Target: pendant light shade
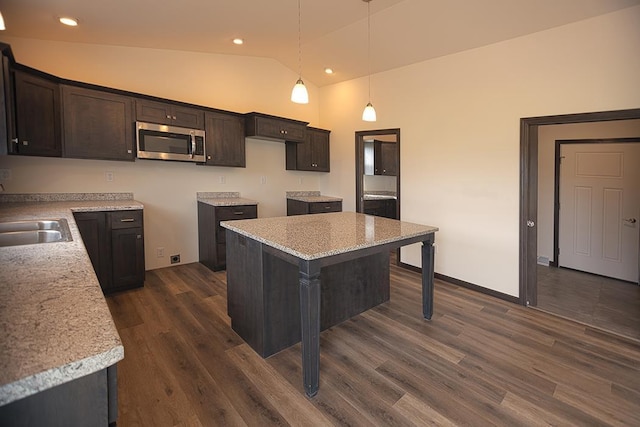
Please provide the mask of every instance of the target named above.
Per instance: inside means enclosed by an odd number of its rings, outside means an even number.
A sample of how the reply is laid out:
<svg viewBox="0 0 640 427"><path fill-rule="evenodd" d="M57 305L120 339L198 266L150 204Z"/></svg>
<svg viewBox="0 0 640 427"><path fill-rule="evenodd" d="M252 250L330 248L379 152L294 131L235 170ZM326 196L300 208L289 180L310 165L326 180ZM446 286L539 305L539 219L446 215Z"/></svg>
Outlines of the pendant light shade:
<svg viewBox="0 0 640 427"><path fill-rule="evenodd" d="M369 100L364 109L362 116L362 121L375 122L377 118L376 112L371 102L371 44L370 15L370 4L371 0L362 0L367 3L367 21L368 43L368 65L369 69L368 82L368 96Z"/></svg>
<svg viewBox="0 0 640 427"><path fill-rule="evenodd" d="M299 77L294 86L291 95L291 101L295 103L304 104L308 104L309 101L308 92L301 77L301 7L300 0L298 0L298 59Z"/></svg>
<svg viewBox="0 0 640 427"><path fill-rule="evenodd" d="M362 119L363 121L374 122L377 120L376 112L372 104L369 101L366 106L364 110L362 115Z"/></svg>
<svg viewBox="0 0 640 427"><path fill-rule="evenodd" d="M0 14L0 30L4 30L6 29L3 17L1 13Z"/></svg>
<svg viewBox="0 0 640 427"><path fill-rule="evenodd" d="M308 92L305 85L301 78L299 78L293 88L291 95L291 101L296 103L303 104L307 104L309 101Z"/></svg>

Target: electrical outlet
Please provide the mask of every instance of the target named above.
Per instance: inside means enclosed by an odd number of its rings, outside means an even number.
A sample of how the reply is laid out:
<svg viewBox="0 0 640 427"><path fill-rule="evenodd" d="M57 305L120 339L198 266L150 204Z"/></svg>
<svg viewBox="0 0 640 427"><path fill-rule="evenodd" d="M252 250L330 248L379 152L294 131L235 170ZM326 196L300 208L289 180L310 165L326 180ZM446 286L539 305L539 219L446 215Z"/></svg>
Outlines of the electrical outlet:
<svg viewBox="0 0 640 427"><path fill-rule="evenodd" d="M156 251L157 253L157 257L160 258L164 257L164 248L162 247L158 247Z"/></svg>
<svg viewBox="0 0 640 427"><path fill-rule="evenodd" d="M114 179L114 173L110 171L106 171L105 174L105 180L108 182L112 182Z"/></svg>
<svg viewBox="0 0 640 427"><path fill-rule="evenodd" d="M11 169L0 169L0 180L3 181L8 181L12 179Z"/></svg>
<svg viewBox="0 0 640 427"><path fill-rule="evenodd" d="M172 265L173 264L180 263L180 255L178 254L176 255L172 255L170 260Z"/></svg>
<svg viewBox="0 0 640 427"><path fill-rule="evenodd" d="M302 185L304 181L304 179L305 178L301 177L299 179L299 184Z"/></svg>
<svg viewBox="0 0 640 427"><path fill-rule="evenodd" d="M226 184L226 177L224 175L220 175L219 178L219 184Z"/></svg>
<svg viewBox="0 0 640 427"><path fill-rule="evenodd" d="M266 184L267 182L267 177L265 176L261 176L260 180L261 184Z"/></svg>

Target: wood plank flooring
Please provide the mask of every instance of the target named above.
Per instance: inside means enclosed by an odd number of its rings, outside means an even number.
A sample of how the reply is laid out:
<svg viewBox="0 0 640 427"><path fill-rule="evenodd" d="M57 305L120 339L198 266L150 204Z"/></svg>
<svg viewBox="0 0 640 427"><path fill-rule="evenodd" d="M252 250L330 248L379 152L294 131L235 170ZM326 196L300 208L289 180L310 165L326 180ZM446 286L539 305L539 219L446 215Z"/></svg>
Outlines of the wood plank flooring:
<svg viewBox="0 0 640 427"><path fill-rule="evenodd" d="M537 270L538 279L537 284L538 299L536 308L573 320L622 335L626 337L640 341L640 287L636 284L565 268L561 268L538 265Z"/></svg>
<svg viewBox="0 0 640 427"><path fill-rule="evenodd" d="M640 425L640 344L548 314L516 305L436 280L434 317L429 323L421 318L420 275L391 265L391 300L321 333L320 394L307 399L302 388L300 344L296 345L263 360L232 331L226 312L226 275L196 263L149 271L145 287L106 298L125 346L125 359L118 364L119 426L271 426L378 425L383 426L526 425Z"/></svg>

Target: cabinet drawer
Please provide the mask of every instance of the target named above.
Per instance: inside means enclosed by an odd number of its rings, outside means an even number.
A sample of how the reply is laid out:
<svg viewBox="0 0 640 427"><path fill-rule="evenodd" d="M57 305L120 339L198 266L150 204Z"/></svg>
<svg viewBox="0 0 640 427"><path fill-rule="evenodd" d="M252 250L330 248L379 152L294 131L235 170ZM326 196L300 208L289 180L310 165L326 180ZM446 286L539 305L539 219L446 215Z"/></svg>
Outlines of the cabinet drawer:
<svg viewBox="0 0 640 427"><path fill-rule="evenodd" d="M142 227L143 218L143 214L141 210L127 210L125 211L115 211L109 213L109 218L111 229L120 229L138 227Z"/></svg>
<svg viewBox="0 0 640 427"><path fill-rule="evenodd" d="M257 206L253 205L239 205L237 206L232 206L216 207L215 209L216 219L219 221L231 220L246 219L257 218Z"/></svg>
<svg viewBox="0 0 640 427"><path fill-rule="evenodd" d="M338 212L342 211L342 201L335 201L333 202L317 202L309 204L309 213L313 214L315 213Z"/></svg>

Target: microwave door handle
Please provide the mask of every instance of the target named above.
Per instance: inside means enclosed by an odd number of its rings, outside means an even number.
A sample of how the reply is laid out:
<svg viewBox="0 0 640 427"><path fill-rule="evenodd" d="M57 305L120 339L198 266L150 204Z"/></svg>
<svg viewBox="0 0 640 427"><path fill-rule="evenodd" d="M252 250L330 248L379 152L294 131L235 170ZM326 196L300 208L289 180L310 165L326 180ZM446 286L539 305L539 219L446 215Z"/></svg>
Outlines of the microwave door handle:
<svg viewBox="0 0 640 427"><path fill-rule="evenodd" d="M191 149L190 158L192 159L194 158L194 154L196 151L196 142L195 135L193 131L190 132L191 145Z"/></svg>

